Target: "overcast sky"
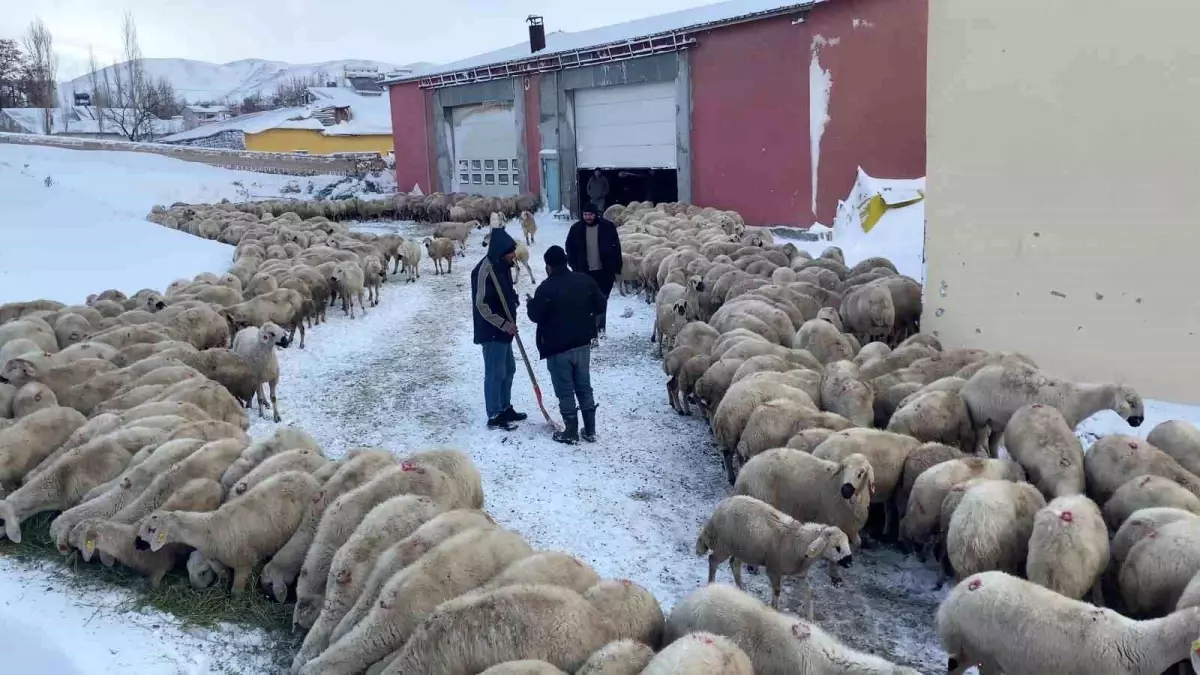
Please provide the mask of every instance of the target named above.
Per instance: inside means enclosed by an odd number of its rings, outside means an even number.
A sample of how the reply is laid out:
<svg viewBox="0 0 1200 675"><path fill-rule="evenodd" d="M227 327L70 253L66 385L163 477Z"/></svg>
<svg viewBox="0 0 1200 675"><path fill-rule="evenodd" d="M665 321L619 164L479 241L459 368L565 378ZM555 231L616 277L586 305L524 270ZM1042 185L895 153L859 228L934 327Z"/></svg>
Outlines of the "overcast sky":
<svg viewBox="0 0 1200 675"><path fill-rule="evenodd" d="M32 0L3 0L0 15L0 37L18 37L35 17L40 17L52 32L60 59L59 79L68 79L85 73L89 44L102 62L110 62L120 55L120 20L126 9L135 15L144 56L187 58L220 63L251 58L307 63L349 58L373 59L401 65L418 61L447 62L527 40L526 15L542 14L548 31L586 29L711 3L716 0L324 0Z"/></svg>

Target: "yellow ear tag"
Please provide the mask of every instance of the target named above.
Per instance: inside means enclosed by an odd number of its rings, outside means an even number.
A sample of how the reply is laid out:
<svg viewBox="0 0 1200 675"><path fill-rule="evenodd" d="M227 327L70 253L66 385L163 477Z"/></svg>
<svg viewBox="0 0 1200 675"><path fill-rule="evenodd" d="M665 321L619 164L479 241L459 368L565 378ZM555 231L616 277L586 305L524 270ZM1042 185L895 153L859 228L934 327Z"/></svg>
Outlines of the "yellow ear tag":
<svg viewBox="0 0 1200 675"><path fill-rule="evenodd" d="M92 540L87 540L85 543L85 552L88 556L92 555L95 549L95 542Z"/></svg>
<svg viewBox="0 0 1200 675"><path fill-rule="evenodd" d="M156 541L160 546L166 544L166 533L159 531L156 536Z"/></svg>

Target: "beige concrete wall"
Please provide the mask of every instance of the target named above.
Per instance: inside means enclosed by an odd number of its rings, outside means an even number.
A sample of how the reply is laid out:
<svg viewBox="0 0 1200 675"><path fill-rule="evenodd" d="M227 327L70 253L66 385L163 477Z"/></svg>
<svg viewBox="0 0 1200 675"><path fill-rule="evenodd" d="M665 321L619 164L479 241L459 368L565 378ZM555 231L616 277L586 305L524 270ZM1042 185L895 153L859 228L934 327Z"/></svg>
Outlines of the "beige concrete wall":
<svg viewBox="0 0 1200 675"><path fill-rule="evenodd" d="M1112 0L931 0L928 96L927 286L923 327L936 332L947 345L1020 350L1032 355L1046 371L1079 380L1124 382L1137 387L1144 397L1200 404L1200 170L1200 37L1200 2L1145 0L1134 4Z"/></svg>

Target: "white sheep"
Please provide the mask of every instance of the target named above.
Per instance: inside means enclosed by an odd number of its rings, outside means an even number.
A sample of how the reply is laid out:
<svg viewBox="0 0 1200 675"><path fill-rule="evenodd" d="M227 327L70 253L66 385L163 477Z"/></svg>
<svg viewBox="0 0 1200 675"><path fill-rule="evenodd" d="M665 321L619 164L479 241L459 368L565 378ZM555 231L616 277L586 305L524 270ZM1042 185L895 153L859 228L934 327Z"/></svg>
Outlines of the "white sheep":
<svg viewBox="0 0 1200 675"><path fill-rule="evenodd" d="M841 360L826 364L822 372L821 391L821 405L826 411L838 414L848 419L858 426L868 428L872 425L874 418L874 391L872 385L860 377L859 369L852 361Z"/></svg>
<svg viewBox="0 0 1200 675"><path fill-rule="evenodd" d="M402 262L406 282L415 282L420 276L420 262L422 254L422 246L415 241L409 240L402 245L400 252L400 262Z"/></svg>
<svg viewBox="0 0 1200 675"><path fill-rule="evenodd" d="M484 592L505 586L521 584L555 585L571 589L582 594L602 580L593 568L572 555L557 551L543 551L519 560L515 562L491 580L472 592Z"/></svg>
<svg viewBox="0 0 1200 675"><path fill-rule="evenodd" d="M316 440L303 430L291 427L280 427L269 437L252 442L229 467L222 476L220 481L223 488L228 491L252 470L268 458L288 450L299 449L312 449L320 453L321 449Z"/></svg>
<svg viewBox="0 0 1200 675"><path fill-rule="evenodd" d="M528 544L516 534L500 528L466 530L444 541L411 566L396 573L383 587L374 606L357 625L325 651L299 669L297 675L347 675L358 672L404 646L411 635L440 604L482 584L517 560L534 553Z"/></svg>
<svg viewBox="0 0 1200 675"><path fill-rule="evenodd" d="M764 502L749 496L736 495L721 502L703 527L696 545L697 556L709 553L709 583L715 582L717 567L728 558L736 585L743 590L741 563L765 566L772 588L772 607L778 608L782 577L786 575L798 575L805 583L809 621L813 616L813 594L807 572L818 559L825 559L831 583L838 584L842 581L836 566L848 568L852 561L849 539L844 532L836 527L817 523L802 523Z"/></svg>
<svg viewBox="0 0 1200 675"><path fill-rule="evenodd" d="M144 518L167 501L173 493L190 481L199 478L218 479L222 473L245 446L244 442L234 439L224 439L206 443L197 450L171 466L168 470L157 476L153 480L133 501L112 516L113 520L133 524Z"/></svg>
<svg viewBox="0 0 1200 675"><path fill-rule="evenodd" d="M945 650L949 653L948 674L960 675L977 664L983 673L1052 673L1064 675L1126 675L1132 673L1163 673L1173 664L1188 659L1200 620L1200 608L1190 608L1153 621L1137 621L1106 609L1065 597L1049 589L999 571L976 574L961 580L937 609L937 631Z"/></svg>
<svg viewBox="0 0 1200 675"><path fill-rule="evenodd" d="M966 452L973 452L975 448L974 430L964 401L959 393L944 391L931 391L911 396L901 403L889 420L887 429L893 432L908 435L925 442L936 442L958 448Z"/></svg>
<svg viewBox="0 0 1200 675"><path fill-rule="evenodd" d="M1047 504L1039 491L1030 484L998 480L983 481L966 491L958 507L952 514L946 539L946 550L950 563L960 579L978 572L996 569L1017 572L1025 565L1035 514Z"/></svg>
<svg viewBox="0 0 1200 675"><path fill-rule="evenodd" d="M846 337L835 324L828 320L817 318L803 323L793 338L791 347L798 349L805 349L811 353L823 364L854 358L853 349Z"/></svg>
<svg viewBox="0 0 1200 675"><path fill-rule="evenodd" d="M1055 408L1044 404L1034 403L1022 407L1013 413L1004 430L1004 442L1007 453L1027 470L1030 480L1048 499L1082 494L1085 486L1084 455L1082 445L1060 412Z"/></svg>
<svg viewBox="0 0 1200 675"><path fill-rule="evenodd" d="M376 559L390 543L406 538L423 524L445 509L428 496L402 495L383 502L367 513L346 542L336 553L329 569L322 607L293 662L294 670L306 663L326 648L333 630L357 600Z"/></svg>
<svg viewBox="0 0 1200 675"><path fill-rule="evenodd" d="M422 673L430 675L474 675L494 665L518 659L538 659L575 673L593 651L621 636L601 610L572 590L553 586L519 585L501 588L487 593L464 596L442 604L413 634L384 673L391 675Z"/></svg>
<svg viewBox="0 0 1200 675"><path fill-rule="evenodd" d="M1127 557L1130 550L1147 535L1170 523L1199 517L1197 515L1180 509L1165 507L1160 507L1140 510L1128 517L1113 536L1110 546L1114 569L1119 570Z"/></svg>
<svg viewBox="0 0 1200 675"><path fill-rule="evenodd" d="M998 449L1000 438L1012 415L1023 406L1033 403L1041 403L1058 409L1072 430L1082 421L1101 410L1113 410L1132 426L1140 426L1144 418L1144 407L1142 399L1132 388L1117 384L1096 384L1076 383L1052 377L1030 366L1008 366L996 365L983 368L971 377L961 391L973 423L980 450L987 450L994 458Z"/></svg>
<svg viewBox="0 0 1200 675"><path fill-rule="evenodd" d="M519 661L511 661L495 665L483 671L478 675L566 675L564 672L551 664L538 660L521 660Z"/></svg>
<svg viewBox="0 0 1200 675"><path fill-rule="evenodd" d="M861 543L859 533L867 519L869 504L875 481L870 461L862 455L851 455L838 462L822 460L799 451L784 448L770 450L753 458L742 468L734 487L735 494L752 496L771 505L801 521L823 523L840 528L848 537L856 549Z"/></svg>
<svg viewBox="0 0 1200 675"><path fill-rule="evenodd" d="M83 560L90 561L95 553L114 559L148 577L151 588L158 588L166 574L175 567L178 551L170 548L152 552L138 549L135 544L138 528L130 525L94 518L81 521L78 525L81 531L79 536L83 544Z"/></svg>
<svg viewBox="0 0 1200 675"><path fill-rule="evenodd" d="M730 640L722 636L704 632L695 632L684 636L675 641L661 652L641 671L643 675L674 675L678 673L685 673L697 675L754 675L754 670L749 658L739 647Z"/></svg>
<svg viewBox="0 0 1200 675"><path fill-rule="evenodd" d="M330 642L336 642L362 620L374 604L384 584L399 571L414 563L424 555L450 537L469 529L498 527L489 515L479 510L451 510L437 516L422 525L409 536L392 545L380 554L352 608L347 612L331 635Z"/></svg>
<svg viewBox="0 0 1200 675"><path fill-rule="evenodd" d="M1037 512L1029 541L1026 568L1029 580L1073 599L1080 599L1090 591L1095 604L1102 606L1101 576L1109 563L1109 545L1108 532L1098 506L1083 494L1057 497Z"/></svg>
<svg viewBox="0 0 1200 675"><path fill-rule="evenodd" d="M1104 519L1113 530L1118 529L1129 516L1142 509L1158 507L1168 507L1181 509L1193 513L1200 514L1200 499L1170 479L1152 475L1140 475L1132 478L1115 491L1104 506Z"/></svg>
<svg viewBox="0 0 1200 675"><path fill-rule="evenodd" d="M249 327L241 329L234 338L232 351L249 363L257 381L256 390L260 417L265 417L264 408L266 404L263 389L264 384L270 388L270 406L273 410L273 421L277 423L281 421L276 395L276 391L279 383L279 367L275 350L276 346L286 347L288 343L287 333L281 328L273 323L268 322L259 327Z"/></svg>
<svg viewBox="0 0 1200 675"><path fill-rule="evenodd" d="M611 642L592 653L574 675L639 675L655 657L654 651L645 645L630 639L624 639Z"/></svg>
<svg viewBox="0 0 1200 675"><path fill-rule="evenodd" d="M353 302L356 297L364 317L368 314L363 301L364 295L365 277L363 269L357 261L346 261L337 264L330 277L331 282L342 300L343 312L352 319L354 318L354 307Z"/></svg>
<svg viewBox="0 0 1200 675"><path fill-rule="evenodd" d="M138 531L139 538L149 543L153 552L172 542L182 543L203 551L205 555L233 569L233 595L240 595L245 588L254 565L273 554L291 537L303 514L304 509L320 488L310 474L300 472L288 472L272 477L244 495L228 502L215 511L208 513L192 513L177 511L157 511L144 520Z"/></svg>
<svg viewBox="0 0 1200 675"><path fill-rule="evenodd" d="M1175 459L1186 469L1193 473L1200 472L1200 429L1186 421L1176 420L1171 420L1158 424L1146 437L1147 442L1162 450Z"/></svg>
<svg viewBox="0 0 1200 675"><path fill-rule="evenodd" d="M0 431L0 485L11 485L16 483L64 443L73 432L85 424L85 417L74 409L63 407L53 407L37 411L19 420L9 428Z"/></svg>
<svg viewBox="0 0 1200 675"><path fill-rule="evenodd" d="M940 463L924 471L914 480L904 515L900 523L900 540L918 545L929 544L937 534L941 516L941 507L948 493L956 486L975 479L1004 480L1017 481L1025 479L1025 473L1018 465L1008 460L968 457Z"/></svg>
<svg viewBox="0 0 1200 675"><path fill-rule="evenodd" d="M397 458L386 450L351 450L343 460L335 473L324 483L316 499L307 507L301 523L292 537L264 567L261 576L261 585L273 594L279 603L287 599L289 585L294 581L301 568L326 508L343 494L368 482L379 471L396 463Z"/></svg>
<svg viewBox="0 0 1200 675"><path fill-rule="evenodd" d="M834 413L819 412L793 399L773 399L756 407L748 419L737 444L737 453L744 462L766 450L785 446L790 439L805 429L818 428L834 431L844 430L853 427L852 422Z"/></svg>
<svg viewBox="0 0 1200 675"><path fill-rule="evenodd" d="M1089 494L1099 503L1103 504L1123 485L1132 477L1143 475L1157 475L1172 480L1195 495L1200 496L1200 477L1187 471L1173 458L1140 438L1118 435L1111 435L1100 438L1089 449L1084 459L1085 475Z"/></svg>
<svg viewBox="0 0 1200 675"><path fill-rule="evenodd" d="M582 595L594 606L615 626L619 637L634 639L655 649L661 646L665 619L660 604L650 592L641 586L627 579L608 579L597 582Z"/></svg>
<svg viewBox="0 0 1200 675"><path fill-rule="evenodd" d="M1173 609L1190 581L1200 570L1200 519L1187 518L1163 525L1147 534L1130 549L1118 573L1118 582L1121 596L1128 615L1149 617L1162 616Z"/></svg>
<svg viewBox="0 0 1200 675"><path fill-rule="evenodd" d="M915 670L894 665L881 658L852 649L843 644L814 624L773 610L760 601L727 584L711 584L692 592L674 607L667 622L665 640L669 645L691 633L704 632L727 637L750 658L755 675L919 675Z"/></svg>
<svg viewBox="0 0 1200 675"><path fill-rule="evenodd" d="M20 419L42 409L55 407L59 406L56 395L45 385L39 382L30 382L17 389L12 399L12 418Z"/></svg>
<svg viewBox="0 0 1200 675"><path fill-rule="evenodd" d="M271 476L288 471L302 471L313 474L328 463L327 459L316 450L304 448L287 451L271 457L260 464L234 485L229 492L231 496L237 496L243 494Z"/></svg>

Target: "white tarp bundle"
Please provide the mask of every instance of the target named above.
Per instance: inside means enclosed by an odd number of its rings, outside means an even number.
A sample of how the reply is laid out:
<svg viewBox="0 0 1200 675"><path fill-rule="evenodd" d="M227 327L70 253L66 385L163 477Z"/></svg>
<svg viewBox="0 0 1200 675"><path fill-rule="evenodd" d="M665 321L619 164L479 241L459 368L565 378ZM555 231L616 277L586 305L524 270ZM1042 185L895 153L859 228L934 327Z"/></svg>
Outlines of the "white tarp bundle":
<svg viewBox="0 0 1200 675"><path fill-rule="evenodd" d="M874 256L887 257L895 264L899 272L923 283L925 276L923 251L924 247L924 214L925 178L913 179L881 179L870 176L859 167L856 182L847 199L839 202L833 229L833 244L842 248L848 263Z"/></svg>

